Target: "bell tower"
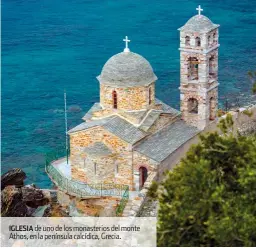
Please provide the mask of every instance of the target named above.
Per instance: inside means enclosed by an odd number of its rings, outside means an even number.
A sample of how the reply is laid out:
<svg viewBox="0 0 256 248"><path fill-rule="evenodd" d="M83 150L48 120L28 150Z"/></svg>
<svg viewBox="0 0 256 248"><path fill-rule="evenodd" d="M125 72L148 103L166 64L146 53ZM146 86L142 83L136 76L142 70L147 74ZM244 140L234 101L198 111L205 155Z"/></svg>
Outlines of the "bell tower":
<svg viewBox="0 0 256 248"><path fill-rule="evenodd" d="M201 8L200 4L196 10L198 10L198 14L189 19L185 25L178 29L180 32L180 88L180 95L182 118L185 121L189 124L195 126L201 130L205 128L210 122L216 118L216 113L218 105L218 49L220 45L218 41L219 33L218 29L219 25L213 23L205 16L201 14Z"/></svg>

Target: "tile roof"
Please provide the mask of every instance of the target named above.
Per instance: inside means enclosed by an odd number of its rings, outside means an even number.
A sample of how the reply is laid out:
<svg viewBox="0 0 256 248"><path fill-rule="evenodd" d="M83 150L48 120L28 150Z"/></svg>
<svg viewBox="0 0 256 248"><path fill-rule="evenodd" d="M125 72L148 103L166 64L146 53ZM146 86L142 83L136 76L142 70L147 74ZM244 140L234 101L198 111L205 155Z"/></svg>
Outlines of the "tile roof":
<svg viewBox="0 0 256 248"><path fill-rule="evenodd" d="M102 108L100 104L101 103L94 103L94 104L84 116L82 119L87 120L87 119L91 119L94 112L101 110Z"/></svg>
<svg viewBox="0 0 256 248"><path fill-rule="evenodd" d="M86 122L84 122L80 124L68 131L68 134L73 133L79 131L85 130L91 128L91 127L102 126L105 122L110 121L108 120L114 117L111 117L113 116L109 117L103 119L97 120Z"/></svg>
<svg viewBox="0 0 256 248"><path fill-rule="evenodd" d="M144 140L135 147L135 150L158 162L162 161L166 158L180 146L200 132L196 127L192 127L187 124L182 120L178 120L149 137Z"/></svg>
<svg viewBox="0 0 256 248"><path fill-rule="evenodd" d="M68 131L69 134L75 132L84 130L88 129L92 127L101 126L108 131L113 134L117 136L128 143L133 144L140 140L141 139L146 136L146 133L141 130L133 125L129 122L118 116L114 115L113 116L107 117L103 119L86 122L82 123L79 125Z"/></svg>
<svg viewBox="0 0 256 248"><path fill-rule="evenodd" d="M161 104L163 108L163 113L168 113L174 115L178 115L182 113L180 111L173 108L168 105L160 100L156 98L155 101L156 104Z"/></svg>
<svg viewBox="0 0 256 248"><path fill-rule="evenodd" d="M138 54L131 52L121 52L111 57L105 64L100 74L97 78L101 83L117 87L131 87L138 86L147 85L156 81L157 79L149 62L145 58Z"/></svg>
<svg viewBox="0 0 256 248"><path fill-rule="evenodd" d="M105 129L117 136L123 140L131 144L133 144L140 140L141 139L146 136L146 133L141 130L137 128L133 125L127 121L117 116L114 117L102 125Z"/></svg>
<svg viewBox="0 0 256 248"><path fill-rule="evenodd" d="M156 110L152 109L148 114L142 123L141 122L140 129L141 129L145 131L147 131L154 123L159 117L159 115L163 112L160 110Z"/></svg>

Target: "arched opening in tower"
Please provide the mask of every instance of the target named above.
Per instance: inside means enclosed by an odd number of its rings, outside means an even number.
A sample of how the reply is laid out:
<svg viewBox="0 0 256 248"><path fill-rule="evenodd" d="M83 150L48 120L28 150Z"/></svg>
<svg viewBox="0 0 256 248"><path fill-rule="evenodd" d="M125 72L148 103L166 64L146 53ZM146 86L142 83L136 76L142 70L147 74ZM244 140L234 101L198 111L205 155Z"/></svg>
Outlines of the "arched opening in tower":
<svg viewBox="0 0 256 248"><path fill-rule="evenodd" d="M112 93L112 94L113 108L116 109L117 109L117 92L114 90Z"/></svg>
<svg viewBox="0 0 256 248"><path fill-rule="evenodd" d="M198 80L199 63L198 59L195 57L189 57L187 65L188 67L188 72L187 77L188 75L188 80Z"/></svg>
<svg viewBox="0 0 256 248"><path fill-rule="evenodd" d="M188 99L188 104L187 102L188 108L188 112L190 113L197 114L198 112L198 103L197 99L193 98L189 98L191 99Z"/></svg>
<svg viewBox="0 0 256 248"><path fill-rule="evenodd" d="M212 55L209 60L209 74L210 78L215 78L216 75L215 70L215 57Z"/></svg>
<svg viewBox="0 0 256 248"><path fill-rule="evenodd" d="M210 47L212 43L211 36L210 34L208 37L208 47Z"/></svg>
<svg viewBox="0 0 256 248"><path fill-rule="evenodd" d="M214 97L211 97L209 101L209 114L210 112L209 117L210 120L214 120L216 116L216 112L215 107L216 103L215 105L215 101Z"/></svg>
<svg viewBox="0 0 256 248"><path fill-rule="evenodd" d="M196 46L199 47L201 46L201 41L200 37L196 37L195 42Z"/></svg>
<svg viewBox="0 0 256 248"><path fill-rule="evenodd" d="M191 37L187 36L185 38L185 44L186 46L190 46L190 38Z"/></svg>
<svg viewBox="0 0 256 248"><path fill-rule="evenodd" d="M216 33L213 33L213 44L216 45L217 43L217 38L215 37L217 37Z"/></svg>

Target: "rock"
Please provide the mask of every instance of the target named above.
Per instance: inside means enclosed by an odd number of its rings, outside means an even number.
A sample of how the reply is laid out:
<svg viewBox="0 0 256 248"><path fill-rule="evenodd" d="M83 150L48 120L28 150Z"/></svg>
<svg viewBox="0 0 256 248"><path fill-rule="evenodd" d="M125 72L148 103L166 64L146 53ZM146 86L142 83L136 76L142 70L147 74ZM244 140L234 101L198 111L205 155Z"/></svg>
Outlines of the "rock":
<svg viewBox="0 0 256 248"><path fill-rule="evenodd" d="M32 216L35 217L45 217L49 214L50 210L50 205L46 205L44 206L40 206L33 212Z"/></svg>
<svg viewBox="0 0 256 248"><path fill-rule="evenodd" d="M24 181L26 177L26 174L22 170L18 168L15 168L10 170L1 176L1 190L2 190L8 185L14 185L18 187L22 187L24 185Z"/></svg>
<svg viewBox="0 0 256 248"><path fill-rule="evenodd" d="M25 186L21 188L22 195L22 199L29 207L36 208L40 206L41 206L45 205L49 203L49 199L45 197L45 194L43 194L42 190L35 188L31 186Z"/></svg>
<svg viewBox="0 0 256 248"><path fill-rule="evenodd" d="M3 189L1 193L1 216L4 217L22 217L29 216L28 211L28 209L26 205L22 200L22 196L21 189L17 188L14 186L7 186Z"/></svg>

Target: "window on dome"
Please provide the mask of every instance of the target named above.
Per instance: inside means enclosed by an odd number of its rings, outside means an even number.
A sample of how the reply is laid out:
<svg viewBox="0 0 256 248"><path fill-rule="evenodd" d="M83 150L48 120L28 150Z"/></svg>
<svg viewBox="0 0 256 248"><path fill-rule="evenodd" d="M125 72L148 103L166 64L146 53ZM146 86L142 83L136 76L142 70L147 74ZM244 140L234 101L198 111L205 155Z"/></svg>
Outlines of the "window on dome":
<svg viewBox="0 0 256 248"><path fill-rule="evenodd" d="M118 175L119 171L119 167L117 163L115 163L115 175Z"/></svg>
<svg viewBox="0 0 256 248"><path fill-rule="evenodd" d="M197 114L198 112L198 103L197 99L193 98L190 98L188 101L188 111L189 113L193 113Z"/></svg>
<svg viewBox="0 0 256 248"><path fill-rule="evenodd" d="M187 36L185 38L185 44L186 46L190 46L190 38L191 37Z"/></svg>
<svg viewBox="0 0 256 248"><path fill-rule="evenodd" d="M117 92L114 90L112 93L113 107L113 108L117 109Z"/></svg>
<svg viewBox="0 0 256 248"><path fill-rule="evenodd" d="M196 37L195 42L196 46L199 47L201 46L201 41L200 37Z"/></svg>
<svg viewBox="0 0 256 248"><path fill-rule="evenodd" d="M188 76L188 80L198 80L198 71L199 67L198 66L199 62L197 58L193 57L190 57L188 60L187 67L188 71L187 78Z"/></svg>
<svg viewBox="0 0 256 248"><path fill-rule="evenodd" d="M152 95L151 97L152 93L151 86L149 89L149 94L148 92L149 96L149 106L152 102Z"/></svg>
<svg viewBox="0 0 256 248"><path fill-rule="evenodd" d="M94 172L95 176L97 172L97 165L95 161L94 163Z"/></svg>

